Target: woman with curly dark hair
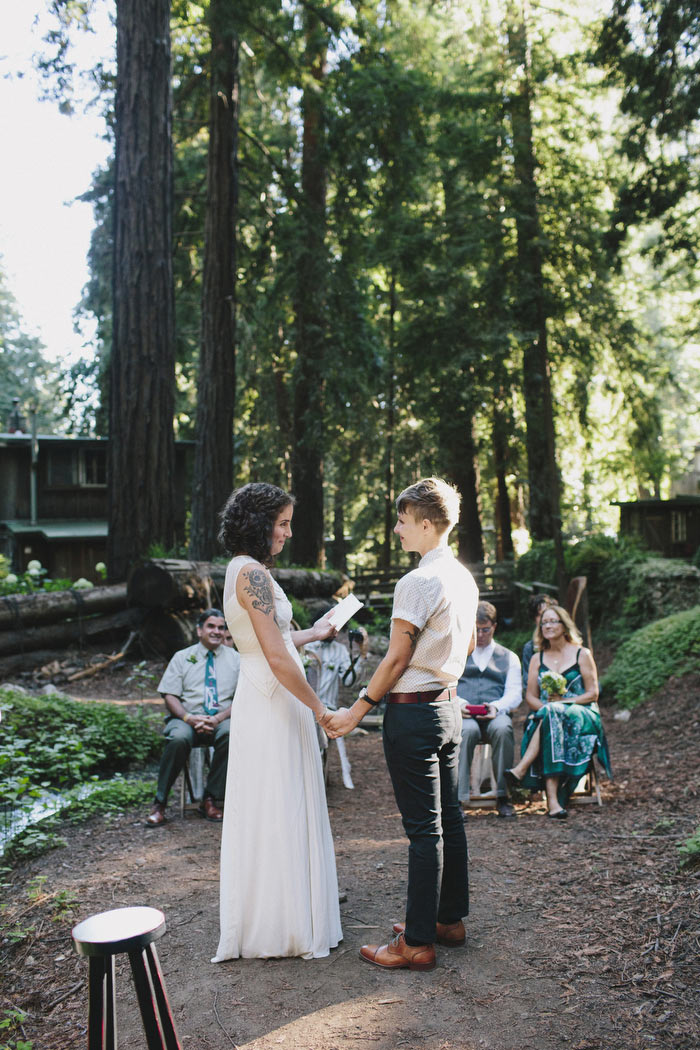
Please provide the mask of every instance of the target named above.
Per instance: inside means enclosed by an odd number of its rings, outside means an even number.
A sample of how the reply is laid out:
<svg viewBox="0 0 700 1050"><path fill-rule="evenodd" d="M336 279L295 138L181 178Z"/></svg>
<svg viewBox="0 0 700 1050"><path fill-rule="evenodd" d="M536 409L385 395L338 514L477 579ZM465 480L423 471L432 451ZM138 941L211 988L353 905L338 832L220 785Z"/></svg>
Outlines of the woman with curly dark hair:
<svg viewBox="0 0 700 1050"><path fill-rule="evenodd" d="M232 711L221 859L220 940L214 962L241 957L323 957L342 940L335 860L315 723L324 724L330 715L306 680L297 647L335 634L327 614L306 631L291 631L292 606L268 570L291 534L294 497L272 484L252 483L233 491L221 514L220 539L232 558L227 570L223 607L228 626L242 660Z"/></svg>

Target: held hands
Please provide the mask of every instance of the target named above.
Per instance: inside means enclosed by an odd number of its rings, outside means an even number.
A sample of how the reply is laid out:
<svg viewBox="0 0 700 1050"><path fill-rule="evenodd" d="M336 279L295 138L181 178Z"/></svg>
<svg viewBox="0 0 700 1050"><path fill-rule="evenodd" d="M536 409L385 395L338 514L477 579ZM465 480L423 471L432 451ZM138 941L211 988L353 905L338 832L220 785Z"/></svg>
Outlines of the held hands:
<svg viewBox="0 0 700 1050"><path fill-rule="evenodd" d="M356 727L358 723L349 708L343 708L333 713L329 713L330 717L327 723L322 723L323 727L330 739L335 739L346 735Z"/></svg>

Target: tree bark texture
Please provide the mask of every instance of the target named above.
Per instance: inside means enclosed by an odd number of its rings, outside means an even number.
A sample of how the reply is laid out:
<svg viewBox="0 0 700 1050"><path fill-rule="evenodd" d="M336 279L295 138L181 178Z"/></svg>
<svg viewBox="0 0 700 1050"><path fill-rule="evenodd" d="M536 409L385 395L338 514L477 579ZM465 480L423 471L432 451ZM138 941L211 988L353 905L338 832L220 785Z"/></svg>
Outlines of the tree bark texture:
<svg viewBox="0 0 700 1050"><path fill-rule="evenodd" d="M542 272L541 231L537 199L536 168L532 135L531 99L528 65L526 27L522 16L512 3L509 7L508 41L512 66L518 70L517 88L509 99L512 124L515 180L513 198L516 219L519 286L519 317L523 338L523 390L525 402L527 433L526 439L530 494L530 531L535 539L553 539L557 526L559 497L554 448L554 430L550 370L548 355L544 281Z"/></svg>
<svg viewBox="0 0 700 1050"><path fill-rule="evenodd" d="M396 424L395 357L396 335L395 329L397 306L396 279L393 270L390 279L389 310L389 324L387 374L387 424L385 459L385 493L383 542L380 567L387 570L391 567L393 544L393 528L395 523L394 486L394 441Z"/></svg>
<svg viewBox="0 0 700 1050"><path fill-rule="evenodd" d="M508 451L508 433L504 414L499 399L495 396L494 401L492 435L492 446L494 467L496 475L497 491L495 509L496 541L496 557L497 563L515 556L512 537L511 506L507 483Z"/></svg>
<svg viewBox="0 0 700 1050"><path fill-rule="evenodd" d="M108 566L111 579L126 579L128 565L156 541L170 548L174 539L174 447L173 424L174 400L174 324L172 258L172 176L169 0L117 0L117 69L115 147L113 299L113 341L110 368L110 438L108 460L109 515Z"/></svg>
<svg viewBox="0 0 700 1050"><path fill-rule="evenodd" d="M290 556L294 562L313 567L323 564L324 529L323 478L324 414L324 387L326 328L325 312L326 254L325 248L327 179L324 143L323 89L326 66L326 31L311 9L305 11L306 52L305 71L307 78L303 93L303 143L300 203L298 213L298 247L296 301L295 305L297 358L294 376L294 437L292 453L292 485L297 500Z"/></svg>
<svg viewBox="0 0 700 1050"><path fill-rule="evenodd" d="M199 559L212 558L219 550L217 541L218 515L233 486L233 426L235 399L235 283L237 188L237 167L236 163L238 104L237 71L239 46L232 20L231 5L225 0L212 0L209 11L211 42L209 81L210 105L207 175L207 201L203 274L201 337L197 395L196 432L190 534L190 556Z"/></svg>
<svg viewBox="0 0 700 1050"><path fill-rule="evenodd" d="M33 594L10 596L0 599L0 630L15 629L48 623L52 623L65 618L107 612L114 612L127 606L127 585L123 583L112 586L54 592L37 592Z"/></svg>
<svg viewBox="0 0 700 1050"><path fill-rule="evenodd" d="M479 489L479 471L472 416L461 408L455 415L455 421L459 423L459 429L451 446L453 452L450 475L461 494L460 516L457 527L458 537L458 558L468 564L484 561L484 552Z"/></svg>

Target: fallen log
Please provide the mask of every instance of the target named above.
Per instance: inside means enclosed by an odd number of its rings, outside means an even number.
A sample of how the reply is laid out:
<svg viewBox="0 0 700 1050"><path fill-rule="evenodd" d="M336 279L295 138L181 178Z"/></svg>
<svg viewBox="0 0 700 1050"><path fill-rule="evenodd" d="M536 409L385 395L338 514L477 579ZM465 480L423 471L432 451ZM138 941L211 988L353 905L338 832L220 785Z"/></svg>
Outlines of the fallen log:
<svg viewBox="0 0 700 1050"><path fill-rule="evenodd" d="M176 651L192 645L197 641L196 624L198 611L182 611L177 612L161 609L152 609L145 617L139 629L139 645L144 656L148 658L160 657L168 660Z"/></svg>
<svg viewBox="0 0 700 1050"><path fill-rule="evenodd" d="M127 585L129 605L147 608L165 608L174 610L192 608L203 609L213 605L218 608L223 600L223 592L227 565L223 563L190 561L177 559L155 559L135 566L130 573ZM349 579L340 572L279 568L274 568L271 573L287 594L299 599L315 597L329 599L340 590L349 586Z"/></svg>
<svg viewBox="0 0 700 1050"><path fill-rule="evenodd" d="M0 657L15 654L21 654L39 649L60 647L83 642L117 632L134 629L135 623L141 616L136 610L124 609L108 615L99 615L37 627L15 630L5 630L0 633Z"/></svg>
<svg viewBox="0 0 700 1050"><path fill-rule="evenodd" d="M0 630L17 630L24 627L33 627L83 615L114 612L127 607L127 587L125 583L115 585L76 590L72 589L52 592L40 591L30 594L22 594L5 596L0 599Z"/></svg>

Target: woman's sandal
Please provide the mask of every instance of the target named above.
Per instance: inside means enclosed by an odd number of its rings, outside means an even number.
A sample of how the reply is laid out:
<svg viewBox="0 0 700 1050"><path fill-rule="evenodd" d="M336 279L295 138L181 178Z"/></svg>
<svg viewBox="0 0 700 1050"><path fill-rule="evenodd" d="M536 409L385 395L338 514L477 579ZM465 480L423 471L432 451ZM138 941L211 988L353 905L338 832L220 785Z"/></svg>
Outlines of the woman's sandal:
<svg viewBox="0 0 700 1050"><path fill-rule="evenodd" d="M568 811L563 808L553 813L548 811L547 817L553 819L558 819L562 820L568 818Z"/></svg>
<svg viewBox="0 0 700 1050"><path fill-rule="evenodd" d="M518 789L521 785L521 778L517 776L512 769L506 769L504 772L504 777L510 789Z"/></svg>

